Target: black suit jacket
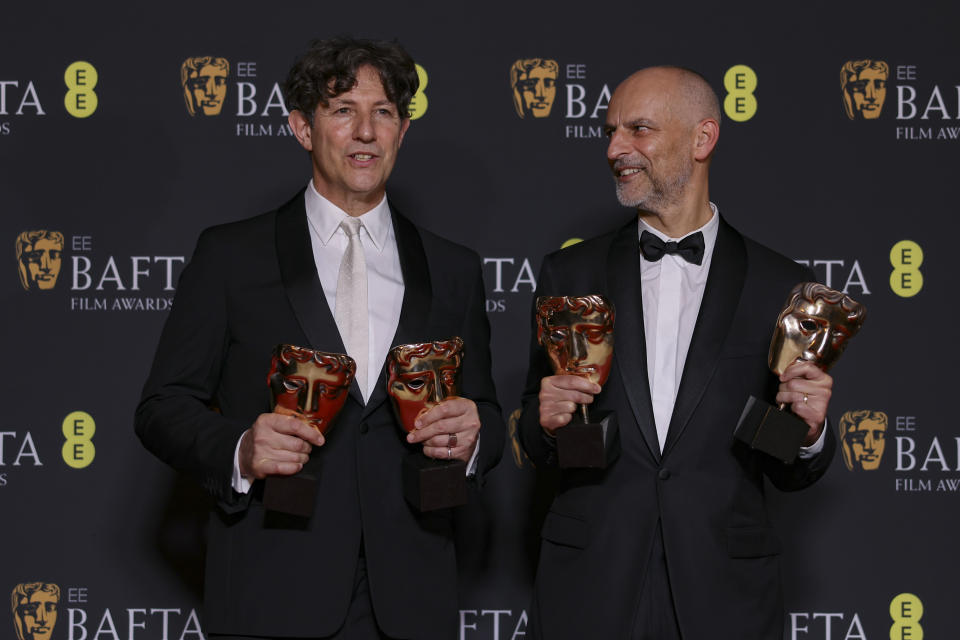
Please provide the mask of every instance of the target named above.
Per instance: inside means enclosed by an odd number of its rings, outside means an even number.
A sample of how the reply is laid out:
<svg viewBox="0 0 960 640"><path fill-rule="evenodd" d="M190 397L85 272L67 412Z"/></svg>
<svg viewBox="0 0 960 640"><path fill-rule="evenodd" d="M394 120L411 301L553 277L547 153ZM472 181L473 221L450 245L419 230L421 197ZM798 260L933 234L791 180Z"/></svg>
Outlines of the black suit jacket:
<svg viewBox="0 0 960 640"><path fill-rule="evenodd" d="M810 271L740 235L721 219L710 271L663 451L659 449L649 391L641 293L637 223L634 217L620 230L549 255L544 262L538 286L538 295L607 294L616 307L614 362L611 376L592 406L617 412L623 452L613 465L603 472L567 471L561 474L559 491L543 524L540 562L535 585L534 615L542 638L630 638L657 526L661 526L672 597L684 639L718 638L780 638L783 613L777 556L781 548L764 509L764 475L784 491L804 488L823 475L836 447L830 431L822 454L786 466L735 441L732 434L749 395L772 401L778 382L766 365L773 324L793 284L812 279ZM521 424L522 443L537 466L552 464L552 444L539 427L537 395L541 378L553 372L534 335Z"/></svg>
<svg viewBox="0 0 960 640"><path fill-rule="evenodd" d="M420 515L405 503L400 486L402 458L420 447L408 445L394 417L383 381L364 405L356 382L323 447L315 447L310 465L317 467L319 493L314 515L307 522L283 520L263 510L261 481L245 496L231 489L234 450L240 436L269 406L267 377L273 345L284 342L331 352L345 352L316 271L302 192L277 210L246 220L204 230L190 264L185 268L136 416L136 431L147 448L174 468L195 476L218 503L209 523L205 587L205 630L226 634L311 637L332 634L342 625L352 594L358 556L365 553L371 595L378 623L390 636L418 638L451 637L456 627L456 577L451 510ZM405 287L401 314L393 345L462 336L465 344L461 392L476 402L482 423L476 481L499 461L505 433L490 371L489 332L479 257L473 252L420 229L391 208Z"/></svg>

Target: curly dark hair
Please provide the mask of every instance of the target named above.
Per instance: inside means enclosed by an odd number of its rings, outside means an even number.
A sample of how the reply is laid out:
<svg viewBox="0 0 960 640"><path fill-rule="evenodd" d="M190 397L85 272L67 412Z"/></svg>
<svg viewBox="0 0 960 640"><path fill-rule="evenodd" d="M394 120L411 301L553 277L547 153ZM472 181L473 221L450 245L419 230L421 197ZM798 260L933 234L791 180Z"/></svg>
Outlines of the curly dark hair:
<svg viewBox="0 0 960 640"><path fill-rule="evenodd" d="M313 124L313 115L319 103L328 107L330 99L351 90L357 83L356 73L360 67L368 65L378 70L387 98L396 106L401 117L409 117L408 107L411 99L419 87L419 80L413 58L395 41L373 41L342 36L330 39L314 41L307 52L300 57L292 67L284 84L284 94L287 106L291 110L299 110Z"/></svg>

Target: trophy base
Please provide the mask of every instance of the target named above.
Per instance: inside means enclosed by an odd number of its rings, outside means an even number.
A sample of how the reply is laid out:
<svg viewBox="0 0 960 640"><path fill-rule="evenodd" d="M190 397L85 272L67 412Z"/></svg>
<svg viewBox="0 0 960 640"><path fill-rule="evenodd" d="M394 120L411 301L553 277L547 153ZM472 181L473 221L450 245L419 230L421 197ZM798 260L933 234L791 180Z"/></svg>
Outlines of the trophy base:
<svg viewBox="0 0 960 640"><path fill-rule="evenodd" d="M563 469L586 468L605 469L619 456L620 448L618 425L615 412L597 413L593 417L596 422L584 423L579 415L575 413L572 421L565 426L556 430L556 449L558 466Z"/></svg>
<svg viewBox="0 0 960 640"><path fill-rule="evenodd" d="M420 512L424 512L464 505L467 501L466 474L466 464L460 460L440 460L429 458L421 453L417 453L408 456L403 462L402 471L402 484L404 496L408 503Z"/></svg>
<svg viewBox="0 0 960 640"><path fill-rule="evenodd" d="M796 458L809 430L808 425L793 414L779 409L752 396L748 400L734 433L735 437L746 444L752 449L763 452L788 464L792 463Z"/></svg>
<svg viewBox="0 0 960 640"><path fill-rule="evenodd" d="M265 479L264 483L263 502L264 508L268 510L304 518L310 518L314 512L318 490L317 478L312 474L302 472L291 476L271 476Z"/></svg>

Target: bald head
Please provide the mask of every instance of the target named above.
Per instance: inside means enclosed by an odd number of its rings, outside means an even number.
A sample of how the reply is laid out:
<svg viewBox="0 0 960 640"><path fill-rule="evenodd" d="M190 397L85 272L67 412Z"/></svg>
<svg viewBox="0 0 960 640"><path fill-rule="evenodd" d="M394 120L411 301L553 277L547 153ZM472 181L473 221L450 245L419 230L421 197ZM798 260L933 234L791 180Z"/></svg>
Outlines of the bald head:
<svg viewBox="0 0 960 640"><path fill-rule="evenodd" d="M618 86L615 93L632 94L639 91L653 91L660 95L671 115L691 126L705 119L712 119L719 123L721 116L719 98L705 78L695 71L675 66L658 66L642 69L633 73Z"/></svg>

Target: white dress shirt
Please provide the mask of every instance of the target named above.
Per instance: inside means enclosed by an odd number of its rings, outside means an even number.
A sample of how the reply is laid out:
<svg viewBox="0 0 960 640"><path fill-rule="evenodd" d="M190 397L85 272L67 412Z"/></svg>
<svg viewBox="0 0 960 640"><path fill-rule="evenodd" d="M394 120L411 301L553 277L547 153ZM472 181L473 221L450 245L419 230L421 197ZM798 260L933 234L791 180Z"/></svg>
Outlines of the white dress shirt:
<svg viewBox="0 0 960 640"><path fill-rule="evenodd" d="M663 451L685 363L706 285L719 227L719 218L717 206L711 202L710 207L713 215L707 223L691 233L702 232L704 239L704 255L701 265L692 264L678 254L665 254L659 261L653 262L646 259L641 252L641 283L649 385L660 450ZM638 237L645 230L665 241L679 242L683 238L671 238L647 224L642 218L638 218ZM824 433L815 444L801 449L800 458L812 457L823 448Z"/></svg>
<svg viewBox="0 0 960 640"><path fill-rule="evenodd" d="M362 381L363 399L367 402L378 383L383 365L397 329L403 300L404 286L396 239L389 208L385 197L374 208L359 217L362 223L360 237L366 262L368 296L369 358L366 372L357 371L357 378ZM305 192L306 213L311 231L311 240L317 271L331 314L335 313L337 284L340 266L348 243L348 237L339 224L349 215L318 193L311 182Z"/></svg>

